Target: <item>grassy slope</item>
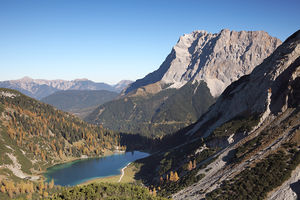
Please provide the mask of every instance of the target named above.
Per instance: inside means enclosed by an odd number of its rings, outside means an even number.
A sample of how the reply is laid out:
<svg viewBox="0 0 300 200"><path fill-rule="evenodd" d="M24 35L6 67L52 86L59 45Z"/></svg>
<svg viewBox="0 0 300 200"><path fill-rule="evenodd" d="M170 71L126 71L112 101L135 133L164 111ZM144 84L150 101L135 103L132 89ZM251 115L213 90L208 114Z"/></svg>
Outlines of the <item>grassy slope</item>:
<svg viewBox="0 0 300 200"><path fill-rule="evenodd" d="M125 168L124 172L124 176L122 178L120 183L136 183L137 181L135 178L136 174L139 170L137 166L134 164L130 164L129 166ZM120 178L121 174L120 175L112 176L101 178L94 179L81 184L79 185L86 185L92 183L118 183L118 182Z"/></svg>

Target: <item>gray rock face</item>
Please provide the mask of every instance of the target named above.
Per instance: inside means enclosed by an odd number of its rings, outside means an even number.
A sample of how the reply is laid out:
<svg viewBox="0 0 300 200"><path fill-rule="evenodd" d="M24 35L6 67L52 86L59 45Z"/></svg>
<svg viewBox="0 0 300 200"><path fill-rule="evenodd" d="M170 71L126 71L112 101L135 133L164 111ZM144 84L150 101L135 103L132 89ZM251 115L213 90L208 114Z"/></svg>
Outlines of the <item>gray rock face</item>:
<svg viewBox="0 0 300 200"><path fill-rule="evenodd" d="M114 87L116 91L121 92L123 89L128 88L126 87L134 81L128 80L123 80L119 82L112 87Z"/></svg>
<svg viewBox="0 0 300 200"><path fill-rule="evenodd" d="M114 86L104 83L99 83L91 81L87 79L78 79L70 81L62 80L52 80L36 79L32 79L28 77L23 78L18 80L14 80L4 81L0 82L0 87L5 88L15 89L29 96L37 99L41 99L57 91L64 90L106 90L115 92L119 92L126 87L131 82L125 81L121 82Z"/></svg>
<svg viewBox="0 0 300 200"><path fill-rule="evenodd" d="M255 68L251 74L243 77L229 86L222 94L217 101L188 134L192 134L197 131L200 127L208 121L214 118L214 123L210 126L210 130L206 131L205 136L209 135L212 130L225 122L242 113L249 112L254 114L257 113L263 113L261 121L262 121L270 114L276 114L284 111L293 102L300 102L297 100L293 100L297 95L292 95L292 89L299 83L300 69L300 32L297 32L293 42L287 42L276 49L276 51L261 64ZM287 88L291 88L288 91Z"/></svg>
<svg viewBox="0 0 300 200"><path fill-rule="evenodd" d="M252 115L256 114L260 117L260 121L256 127L253 127L252 131L245 136L246 141L251 138L251 134L256 135L262 134L263 131L271 130L282 127L281 135L276 138L267 146L261 148L260 152L254 154L245 161L230 168L226 168L225 158L233 150L243 143L238 143L230 145L230 142L224 150L220 151L219 157L213 162L206 167L210 171L204 175L206 176L198 182L184 189L173 195L173 199L204 199L205 195L219 187L224 180L228 180L243 170L253 162L261 160L267 156L270 152L275 152L280 145L289 140L284 139L288 138L290 133L295 133L299 128L299 121L295 115L294 125L284 125L284 120L293 115L291 110L298 110L300 103L300 29L285 41L282 45L277 48L271 56L253 70L251 74L246 76L242 77L237 81L228 86L218 99L216 103L210 107L209 111L198 120L186 134L188 137L206 137L210 135L215 128L232 119L245 113ZM277 188L269 194L270 199L296 199L296 196L291 187L291 183L297 182L299 178L299 166L292 174L291 178L281 186ZM197 174L204 173L206 169L200 169ZM228 139L232 139L233 134ZM203 193L198 191L204 191Z"/></svg>
<svg viewBox="0 0 300 200"><path fill-rule="evenodd" d="M141 87L158 82L162 85L166 85L170 88L179 88L191 81L204 81L210 89L212 96L216 97L220 95L225 88L232 82L244 75L249 73L278 47L282 43L279 39L272 37L263 31L244 31L238 32L225 29L218 33L214 34L203 31L197 31L181 36L179 40L158 70L153 72L131 84L123 93L127 94Z"/></svg>

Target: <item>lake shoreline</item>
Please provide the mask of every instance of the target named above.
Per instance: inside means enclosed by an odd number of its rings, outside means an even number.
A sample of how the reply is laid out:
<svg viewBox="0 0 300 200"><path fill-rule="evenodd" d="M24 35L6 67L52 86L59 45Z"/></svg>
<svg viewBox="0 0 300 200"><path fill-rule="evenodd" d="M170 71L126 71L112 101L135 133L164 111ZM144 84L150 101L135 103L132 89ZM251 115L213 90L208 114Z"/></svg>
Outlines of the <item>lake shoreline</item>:
<svg viewBox="0 0 300 200"><path fill-rule="evenodd" d="M125 169L133 162L129 162L126 166L121 169L121 175L119 181L118 179L118 183L120 183L125 173L125 171L124 173Z"/></svg>
<svg viewBox="0 0 300 200"><path fill-rule="evenodd" d="M134 173L135 174L137 169L133 163L134 163L134 161L127 164L127 165L120 170L120 174L119 175L115 175L103 177L93 178L83 182L77 185L78 186L88 185L89 184L102 182L101 183L131 183L137 181L134 177ZM118 182L118 179L119 181L122 174L122 169L124 169L124 175L121 180L120 182ZM128 179L128 176L131 177L132 180L128 182L128 180L124 180L126 181L124 182L121 181L127 178ZM132 175L132 171L136 171L133 173ZM127 172L127 173L125 172L126 170Z"/></svg>
<svg viewBox="0 0 300 200"><path fill-rule="evenodd" d="M124 174L123 176L125 175L125 169L131 164L133 163L131 162L129 163L124 167L120 170L120 174L119 175L115 175L102 177L96 177L85 181L77 185L80 186L85 185L93 183L104 180L104 179L111 178L119 178L117 182L115 183L120 183L121 180L119 180L123 178L124 177L121 178L122 174L122 170L124 170Z"/></svg>

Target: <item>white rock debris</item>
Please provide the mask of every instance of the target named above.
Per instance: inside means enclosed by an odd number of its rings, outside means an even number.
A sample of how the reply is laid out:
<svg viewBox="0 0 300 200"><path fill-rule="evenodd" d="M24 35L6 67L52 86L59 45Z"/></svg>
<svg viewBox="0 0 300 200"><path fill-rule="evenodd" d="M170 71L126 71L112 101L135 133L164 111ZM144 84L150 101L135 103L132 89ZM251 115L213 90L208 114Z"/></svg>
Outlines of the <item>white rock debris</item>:
<svg viewBox="0 0 300 200"><path fill-rule="evenodd" d="M0 93L0 95L3 97L15 98L17 95L17 94L3 91Z"/></svg>
<svg viewBox="0 0 300 200"><path fill-rule="evenodd" d="M14 163L9 165L7 164L2 167L4 167L8 169L16 176L23 179L26 178L30 178L32 180L38 180L39 178L39 176L35 176L29 175L25 173L21 170L21 165L18 161L16 157L12 154L10 153L6 153L6 154L12 161Z"/></svg>

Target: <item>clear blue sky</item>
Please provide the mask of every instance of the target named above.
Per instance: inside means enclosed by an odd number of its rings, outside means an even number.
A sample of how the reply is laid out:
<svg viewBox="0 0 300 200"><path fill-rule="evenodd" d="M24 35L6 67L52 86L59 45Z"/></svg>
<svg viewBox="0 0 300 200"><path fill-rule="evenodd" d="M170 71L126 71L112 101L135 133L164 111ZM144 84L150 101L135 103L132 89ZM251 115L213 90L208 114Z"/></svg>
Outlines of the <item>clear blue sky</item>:
<svg viewBox="0 0 300 200"><path fill-rule="evenodd" d="M18 79L24 76L29 76L33 78L54 79L64 79L69 80L79 78L87 78L95 81L113 83L123 79L134 79L141 78L159 67L181 35L197 30L206 30L213 33L219 32L223 28L234 30L264 30L282 40L300 28L300 0L268 0L230 1L216 0L212 1L192 0L109 0L104 1L100 0L0 0L0 80Z"/></svg>

